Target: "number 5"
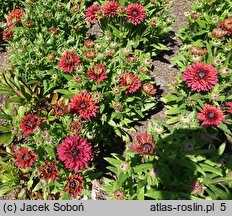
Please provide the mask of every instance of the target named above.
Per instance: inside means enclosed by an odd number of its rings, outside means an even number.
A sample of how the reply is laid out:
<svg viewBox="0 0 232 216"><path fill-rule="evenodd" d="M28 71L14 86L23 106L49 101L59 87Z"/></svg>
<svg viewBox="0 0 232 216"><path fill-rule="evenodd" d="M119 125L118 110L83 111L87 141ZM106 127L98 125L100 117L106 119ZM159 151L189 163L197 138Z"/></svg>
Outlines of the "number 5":
<svg viewBox="0 0 232 216"><path fill-rule="evenodd" d="M226 209L226 203L221 203L220 211L221 209L221 211L225 211Z"/></svg>

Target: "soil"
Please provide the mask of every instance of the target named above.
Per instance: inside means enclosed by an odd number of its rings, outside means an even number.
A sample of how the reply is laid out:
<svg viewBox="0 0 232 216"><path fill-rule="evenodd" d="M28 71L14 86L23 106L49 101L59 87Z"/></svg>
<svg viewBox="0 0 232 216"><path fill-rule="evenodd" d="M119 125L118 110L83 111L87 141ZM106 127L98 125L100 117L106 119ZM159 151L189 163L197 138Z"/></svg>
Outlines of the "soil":
<svg viewBox="0 0 232 216"><path fill-rule="evenodd" d="M169 92L170 92L168 85L179 72L173 65L172 67L171 61L172 57L176 54L182 42L175 36L181 26L187 26L187 21L183 13L190 11L189 4L195 1L193 0L173 0L173 19L176 22L172 25L173 31L171 37L165 41L169 47L171 51L161 53L153 62L154 69L151 74L155 78L156 82L162 93L161 96L163 96ZM162 120L166 120L165 113L165 109L162 104L159 104L158 109L151 111L150 115L147 118L136 123L135 127L136 129L136 133L131 133L132 140L135 140L136 134L146 133L148 124L147 124L150 119ZM93 183L93 188L92 192L91 199L105 199L106 195L102 189L103 183L101 180L95 180L91 183ZM6 67L7 57L7 53L1 45L1 39L0 42L0 71ZM0 199L14 199L14 192L6 196L0 197ZM0 94L0 107L3 102L3 98Z"/></svg>

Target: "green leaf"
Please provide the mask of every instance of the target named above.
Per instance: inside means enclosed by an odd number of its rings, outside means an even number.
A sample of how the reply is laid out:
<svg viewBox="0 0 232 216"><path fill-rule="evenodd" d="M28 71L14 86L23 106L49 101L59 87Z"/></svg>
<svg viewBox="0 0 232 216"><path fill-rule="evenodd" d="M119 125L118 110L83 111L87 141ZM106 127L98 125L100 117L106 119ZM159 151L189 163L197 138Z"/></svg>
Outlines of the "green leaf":
<svg viewBox="0 0 232 216"><path fill-rule="evenodd" d="M8 115L4 114L0 114L0 119L11 120L12 118Z"/></svg>
<svg viewBox="0 0 232 216"><path fill-rule="evenodd" d="M173 101L177 101L178 97L176 95L169 93L171 94L168 94L160 99L162 100L160 101L164 101L162 102L167 103Z"/></svg>
<svg viewBox="0 0 232 216"><path fill-rule="evenodd" d="M160 200L169 199L171 199L169 198L173 196L173 192L171 192L158 190L156 191L150 191L145 194L146 197L152 198L156 200Z"/></svg>
<svg viewBox="0 0 232 216"><path fill-rule="evenodd" d="M123 184L129 176L127 173L121 172L118 177L117 182L117 184L118 188L122 187Z"/></svg>
<svg viewBox="0 0 232 216"><path fill-rule="evenodd" d="M51 156L54 160L56 156L55 157L55 152L52 146L48 146L48 145L44 147L45 151L50 155L48 156Z"/></svg>
<svg viewBox="0 0 232 216"><path fill-rule="evenodd" d="M215 168L207 164L199 163L201 164L199 164L204 171L205 172L211 172L216 174L220 176L223 176L223 174L221 170L222 169Z"/></svg>
<svg viewBox="0 0 232 216"><path fill-rule="evenodd" d="M108 157L104 158L107 162L116 167L119 167L122 161L121 160Z"/></svg>
<svg viewBox="0 0 232 216"><path fill-rule="evenodd" d="M5 134L0 134L0 145L7 144L9 144L13 141L14 135L13 135L10 133L3 133Z"/></svg>
<svg viewBox="0 0 232 216"><path fill-rule="evenodd" d="M144 191L145 187L140 188L137 192L137 200L144 200Z"/></svg>
<svg viewBox="0 0 232 216"><path fill-rule="evenodd" d="M62 200L70 200L71 198L71 196L69 192L63 192L62 196L59 198Z"/></svg>
<svg viewBox="0 0 232 216"><path fill-rule="evenodd" d="M41 187L40 181L39 184L38 182L32 191L33 192L35 192L41 189L42 185Z"/></svg>
<svg viewBox="0 0 232 216"><path fill-rule="evenodd" d="M154 165L151 163L147 163L145 164L141 164L134 167L133 168L136 173L142 172L142 171L154 169L153 168Z"/></svg>
<svg viewBox="0 0 232 216"><path fill-rule="evenodd" d="M226 142L223 143L223 145L222 143L218 149L218 155L222 155L224 153L226 146Z"/></svg>
<svg viewBox="0 0 232 216"><path fill-rule="evenodd" d="M0 124L0 131L5 133L6 132L11 132L12 126L11 125L1 126Z"/></svg>

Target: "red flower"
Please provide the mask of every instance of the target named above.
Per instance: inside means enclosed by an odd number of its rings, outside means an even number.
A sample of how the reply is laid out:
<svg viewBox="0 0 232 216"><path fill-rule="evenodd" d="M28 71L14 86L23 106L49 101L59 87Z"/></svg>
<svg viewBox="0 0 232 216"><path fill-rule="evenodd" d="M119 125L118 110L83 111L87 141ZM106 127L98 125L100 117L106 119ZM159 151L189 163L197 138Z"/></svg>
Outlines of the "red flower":
<svg viewBox="0 0 232 216"><path fill-rule="evenodd" d="M120 4L113 1L108 2L105 6L104 4L103 11L105 15L105 16L112 17L114 17L117 13L118 8L119 10Z"/></svg>
<svg viewBox="0 0 232 216"><path fill-rule="evenodd" d="M16 156L16 163L17 161L16 165L20 168L26 168L30 167L34 165L35 161L38 157L35 155L34 151L30 150L27 149L29 148L24 147L23 148L17 151Z"/></svg>
<svg viewBox="0 0 232 216"><path fill-rule="evenodd" d="M106 69L104 65L105 64L95 64L92 69L88 70L88 79L94 79L94 81L98 83L102 81L107 78L109 78L106 75Z"/></svg>
<svg viewBox="0 0 232 216"><path fill-rule="evenodd" d="M62 71L69 73L72 73L75 67L80 63L81 63L80 58L81 57L77 55L73 52L65 52L67 53L63 54L59 62L58 61L58 66L60 67Z"/></svg>
<svg viewBox="0 0 232 216"><path fill-rule="evenodd" d="M94 101L91 94L88 92L84 92L84 91L77 94L75 95L71 98L70 103L71 112L76 113L79 117L81 119L85 119L86 121L90 121L90 117L95 116L99 108Z"/></svg>
<svg viewBox="0 0 232 216"><path fill-rule="evenodd" d="M142 87L143 91L147 94L150 94L155 95L157 93L156 90L156 88L155 90L153 84L149 83L145 83Z"/></svg>
<svg viewBox="0 0 232 216"><path fill-rule="evenodd" d="M60 103L56 103L53 108L53 112L55 116L64 116L68 111L68 106L66 104Z"/></svg>
<svg viewBox="0 0 232 216"><path fill-rule="evenodd" d="M95 44L95 43L92 39L88 39L84 41L84 46L87 48L94 48Z"/></svg>
<svg viewBox="0 0 232 216"><path fill-rule="evenodd" d="M124 72L121 77L119 85L122 86L126 86L127 88L125 92L128 93L133 93L137 91L141 86L141 81L137 78L138 77L131 72L130 73Z"/></svg>
<svg viewBox="0 0 232 216"><path fill-rule="evenodd" d="M51 162L46 160L45 165L44 165L40 167L40 171L42 172L44 178L47 179L51 179L49 180L54 181L56 178L58 181L59 177L59 171L56 165L56 162Z"/></svg>
<svg viewBox="0 0 232 216"><path fill-rule="evenodd" d="M97 21L98 19L97 15L101 13L101 7L97 5L93 5L89 7L88 7L85 15L86 19L90 21L90 22Z"/></svg>
<svg viewBox="0 0 232 216"><path fill-rule="evenodd" d="M77 175L72 176L66 179L69 181L67 183L64 187L64 191L68 191L72 196L74 198L76 198L78 194L80 194L83 188L83 182L84 184L83 177L79 174L75 174Z"/></svg>
<svg viewBox="0 0 232 216"><path fill-rule="evenodd" d="M60 161L64 162L64 167L70 171L75 170L73 171L77 172L80 170L86 169L88 167L88 163L92 158L92 147L90 143L88 143L87 139L83 137L81 138L78 136L70 136L65 138L62 142L62 144L57 146L58 157Z"/></svg>
<svg viewBox="0 0 232 216"><path fill-rule="evenodd" d="M144 20L146 17L146 13L143 6L141 4L137 4L131 3L133 4L129 4L126 8L126 19L128 19L133 25L137 25L144 21Z"/></svg>
<svg viewBox="0 0 232 216"><path fill-rule="evenodd" d="M157 144L153 143L152 136L148 134L141 134L136 137L139 144L140 145L134 146L130 146L130 149L134 152L141 153L139 154L146 155L153 155L155 149Z"/></svg>
<svg viewBox="0 0 232 216"><path fill-rule="evenodd" d="M216 126L222 123L222 122L225 118L224 114L223 116L223 111L218 107L213 106L205 103L204 108L200 113L198 113L196 117L200 120L203 121L202 126L206 125L211 126Z"/></svg>
<svg viewBox="0 0 232 216"><path fill-rule="evenodd" d="M227 111L230 113L232 113L232 101L226 103L227 107Z"/></svg>
<svg viewBox="0 0 232 216"><path fill-rule="evenodd" d="M76 121L72 121L69 126L70 131L74 134L76 135L79 134L82 130L82 126L80 122Z"/></svg>
<svg viewBox="0 0 232 216"><path fill-rule="evenodd" d="M13 29L15 26L16 25L10 25L8 29L7 27L6 31L5 29L2 34L3 40L7 40L11 38L13 35L14 34Z"/></svg>
<svg viewBox="0 0 232 216"><path fill-rule="evenodd" d="M8 19L7 20L8 24L21 24L21 17L22 17L24 13L23 9L19 8L20 9L15 9L11 11L8 15Z"/></svg>
<svg viewBox="0 0 232 216"><path fill-rule="evenodd" d="M26 136L33 132L33 131L36 127L40 125L40 121L38 117L34 114L26 114L28 115L24 116L21 122L20 127L23 132Z"/></svg>
<svg viewBox="0 0 232 216"><path fill-rule="evenodd" d="M218 71L211 65L209 64L205 64L202 62L198 62L193 64L191 65L193 66L188 67L182 76L183 80L187 83L188 87L191 87L192 90L200 92L201 91L208 91L212 89L213 89L217 82L218 81L217 76Z"/></svg>
<svg viewBox="0 0 232 216"><path fill-rule="evenodd" d="M227 35L229 35L229 37L232 33L232 17L225 19L221 24L220 22L219 27L224 30L226 31Z"/></svg>

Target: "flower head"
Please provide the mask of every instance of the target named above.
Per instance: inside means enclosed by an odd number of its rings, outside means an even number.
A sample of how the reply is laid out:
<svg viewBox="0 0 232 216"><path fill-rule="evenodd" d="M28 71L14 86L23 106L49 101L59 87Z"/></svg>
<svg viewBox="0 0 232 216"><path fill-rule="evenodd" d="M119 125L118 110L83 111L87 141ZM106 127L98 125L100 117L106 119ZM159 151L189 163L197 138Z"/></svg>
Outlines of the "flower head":
<svg viewBox="0 0 232 216"><path fill-rule="evenodd" d="M77 172L80 170L86 169L88 167L88 163L92 158L92 147L90 143L88 143L87 139L83 137L75 136L69 136L64 139L61 144L57 146L58 157L60 161L64 162L64 165L67 170Z"/></svg>
<svg viewBox="0 0 232 216"><path fill-rule="evenodd" d="M103 6L103 9L102 9L104 13L104 15L110 17L114 17L116 15L118 10L120 6L120 4L113 1L111 1L109 2Z"/></svg>
<svg viewBox="0 0 232 216"><path fill-rule="evenodd" d="M14 32L13 31L14 25L10 25L10 27L6 29L2 32L2 36L3 40L8 40L13 37Z"/></svg>
<svg viewBox="0 0 232 216"><path fill-rule="evenodd" d="M130 21L133 25L137 25L144 21L144 20L146 17L146 13L143 6L141 4L133 3L131 4L129 4L126 8L126 19Z"/></svg>
<svg viewBox="0 0 232 216"><path fill-rule="evenodd" d="M41 171L44 178L47 179L51 179L49 180L54 181L56 178L58 181L59 177L59 171L56 165L56 162L51 162L46 160L45 163L45 165L43 165L40 167L40 171Z"/></svg>
<svg viewBox="0 0 232 216"><path fill-rule="evenodd" d="M207 53L207 49L206 48L202 48L197 46L192 46L189 51L191 51L189 52L193 55L202 56L206 54Z"/></svg>
<svg viewBox="0 0 232 216"><path fill-rule="evenodd" d="M106 75L106 69L104 65L105 64L95 64L92 69L88 70L87 75L88 73L88 79L92 79L96 82L98 83L102 81L107 78L109 78Z"/></svg>
<svg viewBox="0 0 232 216"><path fill-rule="evenodd" d="M88 39L84 41L84 45L85 47L91 49L89 48L94 48L95 44L95 43L92 39Z"/></svg>
<svg viewBox="0 0 232 216"><path fill-rule="evenodd" d="M203 121L202 126L206 125L211 126L217 126L222 123L222 122L225 118L224 114L223 116L223 111L218 107L213 106L205 103L204 108L200 113L198 113L196 117L200 120Z"/></svg>
<svg viewBox="0 0 232 216"><path fill-rule="evenodd" d="M55 116L64 116L64 114L68 112L68 106L62 103L59 103L55 104L53 108L53 112Z"/></svg>
<svg viewBox="0 0 232 216"><path fill-rule="evenodd" d="M153 84L149 83L144 83L146 84L143 84L142 88L143 92L145 92L147 94L155 95L157 93L155 88L154 88Z"/></svg>
<svg viewBox="0 0 232 216"><path fill-rule="evenodd" d="M85 15L86 19L90 21L90 22L97 21L98 19L98 14L102 13L101 12L101 6L95 5L91 5L93 6L88 7L86 12Z"/></svg>
<svg viewBox="0 0 232 216"><path fill-rule="evenodd" d="M133 93L137 91L141 86L141 82L139 78L131 72L130 73L124 72L121 77L119 85L122 86L126 86L127 88L125 92L128 93Z"/></svg>
<svg viewBox="0 0 232 216"><path fill-rule="evenodd" d="M152 136L148 134L141 134L136 137L136 138L139 144L140 145L134 146L130 146L130 149L134 152L141 153L139 154L146 155L153 155L154 151L156 147L156 145L157 144L153 143Z"/></svg>
<svg viewBox="0 0 232 216"><path fill-rule="evenodd" d="M230 36L232 33L232 17L230 17L226 19L221 23L220 22L219 26L222 30L226 31L226 34Z"/></svg>
<svg viewBox="0 0 232 216"><path fill-rule="evenodd" d="M193 182L191 189L191 193L195 194L196 195L201 195L203 191L203 189L202 185L199 180L197 180Z"/></svg>
<svg viewBox="0 0 232 216"><path fill-rule="evenodd" d="M63 71L68 73L72 73L74 69L77 65L81 63L80 58L81 57L77 55L73 52L65 52L67 53L63 54L59 62L58 61L58 65L61 69Z"/></svg>
<svg viewBox="0 0 232 216"><path fill-rule="evenodd" d="M232 101L228 102L226 102L227 107L227 111L230 113L232 113Z"/></svg>
<svg viewBox="0 0 232 216"><path fill-rule="evenodd" d="M24 14L24 13L23 9L19 8L17 9L13 9L8 15L8 16L7 20L8 24L21 24L21 18Z"/></svg>
<svg viewBox="0 0 232 216"><path fill-rule="evenodd" d="M124 200L125 199L125 195L124 191L118 189L114 191L114 198L117 200Z"/></svg>
<svg viewBox="0 0 232 216"><path fill-rule="evenodd" d="M23 147L23 148L17 151L16 156L16 163L17 161L16 165L20 168L27 168L33 166L37 158L38 158L34 152L35 151L30 150L26 147Z"/></svg>
<svg viewBox="0 0 232 216"><path fill-rule="evenodd" d="M73 198L75 198L80 194L83 189L83 182L84 184L83 177L79 174L77 174L72 176L66 179L68 180L68 181L64 187L64 191L68 191L71 194Z"/></svg>
<svg viewBox="0 0 232 216"><path fill-rule="evenodd" d="M34 114L26 114L28 115L24 116L21 122L20 127L23 132L26 136L33 132L36 127L40 125L40 121L38 117Z"/></svg>
<svg viewBox="0 0 232 216"><path fill-rule="evenodd" d="M86 121L90 121L90 117L95 116L97 112L99 107L96 104L90 93L82 91L78 94L75 95L71 98L70 103L71 112L76 113L79 117L81 119L85 119Z"/></svg>
<svg viewBox="0 0 232 216"><path fill-rule="evenodd" d="M74 134L76 135L80 133L82 130L82 126L80 122L78 121L72 121L69 126L69 130Z"/></svg>
<svg viewBox="0 0 232 216"><path fill-rule="evenodd" d="M217 82L218 81L217 76L218 71L211 65L209 64L205 64L202 62L198 62L193 64L191 65L193 66L188 67L182 76L183 80L187 83L188 87L191 87L191 90L200 92L201 91L208 91L212 89L213 89Z"/></svg>

